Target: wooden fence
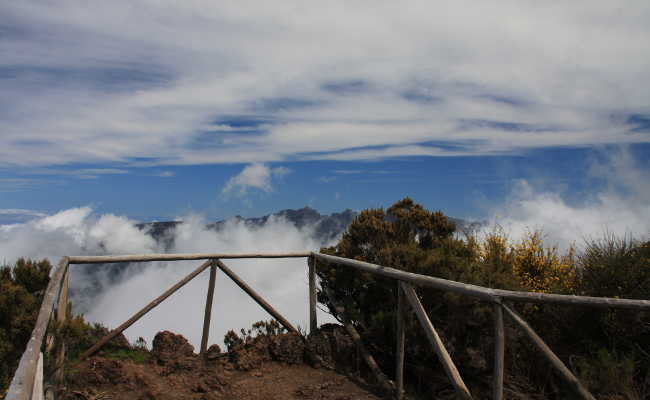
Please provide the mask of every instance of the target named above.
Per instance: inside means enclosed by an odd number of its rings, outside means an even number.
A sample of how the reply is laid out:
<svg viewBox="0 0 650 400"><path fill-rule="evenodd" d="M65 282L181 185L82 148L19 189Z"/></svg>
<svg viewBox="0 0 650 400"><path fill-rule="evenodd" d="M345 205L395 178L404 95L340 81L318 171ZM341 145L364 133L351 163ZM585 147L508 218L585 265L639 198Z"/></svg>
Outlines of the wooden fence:
<svg viewBox="0 0 650 400"><path fill-rule="evenodd" d="M54 317L60 323L65 321L68 296L69 265L184 260L207 260L199 267L148 304L82 354L80 360L92 356L105 344L118 335L202 272L210 267L210 274L206 299L200 354L205 355L207 348L217 268L223 272L289 331L298 333L294 326L220 260L229 259L260 258L308 258L310 332L317 330L316 305L316 280L315 263L319 261L344 266L394 279L397 286L397 336L395 382L390 381L380 369L351 322L344 319L344 325L359 349L362 357L383 387L395 393L395 399L402 399L404 388L403 374L405 335L404 322L407 305L413 310L460 399L473 399L470 393L419 299L414 286L424 286L473 297L494 304L495 338L493 384L493 399L503 400L505 338L503 320L504 311L526 334L556 370L582 399L595 399L521 316L504 304L504 300L522 302L544 303L644 310L650 308L650 301L523 292L494 289L407 272L384 266L313 252L275 254L215 254L211 253L189 254L164 254L107 256L63 257L55 270L47 287L32 335L22 356L6 396L6 400L26 400L43 399L43 342L47 341L45 356L53 338L44 339L49 321ZM56 383L62 381L65 356L65 343L62 343L55 357L53 378ZM326 292L332 304L345 314L344 310L334 302L334 298Z"/></svg>

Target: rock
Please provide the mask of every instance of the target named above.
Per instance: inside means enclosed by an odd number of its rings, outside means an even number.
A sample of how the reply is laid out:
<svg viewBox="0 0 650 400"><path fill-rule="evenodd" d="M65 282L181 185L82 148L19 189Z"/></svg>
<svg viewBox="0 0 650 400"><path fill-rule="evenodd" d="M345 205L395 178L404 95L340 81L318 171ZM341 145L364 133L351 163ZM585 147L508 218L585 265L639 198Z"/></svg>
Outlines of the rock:
<svg viewBox="0 0 650 400"><path fill-rule="evenodd" d="M189 370L195 367L196 361L196 356L194 353L194 347L182 335L178 335L168 331L162 331L157 334L153 340L151 353L154 357L159 365L164 367L161 373L164 376L171 374L179 370Z"/></svg>
<svg viewBox="0 0 650 400"><path fill-rule="evenodd" d="M218 357L221 353L221 349L220 348L217 344L212 344L207 350L205 354L207 359L214 359Z"/></svg>
<svg viewBox="0 0 650 400"><path fill-rule="evenodd" d="M289 333L280 335L271 338L271 342L269 345L269 351L273 360L283 362L290 364L299 364L303 362L305 350L305 343L299 335L295 333Z"/></svg>
<svg viewBox="0 0 650 400"><path fill-rule="evenodd" d="M157 333L153 341L152 354L158 358L167 358L170 356L190 356L194 354L194 347L181 335L166 331Z"/></svg>
<svg viewBox="0 0 650 400"><path fill-rule="evenodd" d="M343 326L335 324L323 324L316 333L308 337L306 361L311 362L312 366L316 361L323 364L327 368L340 370L349 373L356 371L357 362L356 357L357 352L354 343Z"/></svg>

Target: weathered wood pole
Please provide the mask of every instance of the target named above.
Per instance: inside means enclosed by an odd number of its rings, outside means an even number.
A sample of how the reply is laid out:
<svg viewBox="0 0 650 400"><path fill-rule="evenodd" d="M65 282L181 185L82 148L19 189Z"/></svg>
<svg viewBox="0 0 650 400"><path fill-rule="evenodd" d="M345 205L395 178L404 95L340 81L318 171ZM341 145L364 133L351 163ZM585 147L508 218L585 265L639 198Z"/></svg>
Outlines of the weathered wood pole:
<svg viewBox="0 0 650 400"><path fill-rule="evenodd" d="M207 293L203 326L202 337L200 351L200 355L205 355L207 350L207 346L209 338L209 333L211 316L212 310L213 300L217 268L213 262L210 267L210 275L208 289Z"/></svg>
<svg viewBox="0 0 650 400"><path fill-rule="evenodd" d="M493 396L494 400L503 400L504 368L505 342L505 336L503 320L503 312L500 304L494 304L494 321L495 325L494 338L495 342L494 365L493 390Z"/></svg>
<svg viewBox="0 0 650 400"><path fill-rule="evenodd" d="M374 375L377 381L385 390L390 392L394 391L394 385L381 370L373 357L364 344L358 332L351 322L350 323L346 316L345 308L341 306L334 301L334 297L332 293L328 288L324 288L326 294L331 303L333 304L337 311L343 318L344 327L354 342L358 353Z"/></svg>
<svg viewBox="0 0 650 400"><path fill-rule="evenodd" d="M309 257L311 253L306 252L300 253L240 253L236 254L220 253L174 253L154 254L132 255L106 256L75 256L69 257L70 264L96 264L113 263L136 262L161 261L196 260L223 259L258 258L298 258Z"/></svg>
<svg viewBox="0 0 650 400"><path fill-rule="evenodd" d="M318 327L317 322L316 305L317 301L316 284L315 260L312 255L308 259L309 288L309 305L310 327L310 333L315 333Z"/></svg>
<svg viewBox="0 0 650 400"><path fill-rule="evenodd" d="M46 289L36 322L29 341L22 355L17 369L11 382L5 397L6 400L27 400L31 399L34 381L37 371L37 367L38 359L47 327L51 317L56 295L60 288L64 272L68 266L68 257L63 257L60 261L58 267L54 272Z"/></svg>
<svg viewBox="0 0 650 400"><path fill-rule="evenodd" d="M638 309L650 309L650 300L623 299L552 294L544 293L513 291L498 289L494 289L407 272L384 266L335 256L312 252L311 254L318 259L340 265L348 266L360 270L396 279L420 286L425 286L479 298L495 304L500 299L522 302L547 303L573 305L582 305L592 307Z"/></svg>
<svg viewBox="0 0 650 400"><path fill-rule="evenodd" d="M489 302L495 302L495 297L492 289L482 287L444 279L412 273L385 266L369 263L362 261L345 258L319 253L311 253L316 259L335 264L342 265L354 268L358 270L395 279L421 286L425 286L479 298Z"/></svg>
<svg viewBox="0 0 650 400"><path fill-rule="evenodd" d="M37 370L33 386L31 400L43 400L44 398L43 372L43 353L41 352L38 359L37 366Z"/></svg>
<svg viewBox="0 0 650 400"><path fill-rule="evenodd" d="M125 322L105 336L89 349L80 356L80 360L83 360L92 355L104 345L112 339L117 336L150 311L157 306L163 301L206 269L212 264L213 260L208 260L195 270L180 281L171 287L157 298L148 304Z"/></svg>
<svg viewBox="0 0 650 400"><path fill-rule="evenodd" d="M585 400L596 400L593 396L580 382L566 366L553 352L549 347L537 334L522 317L505 305L502 305L503 308L510 316L520 326L542 353L551 363L568 384Z"/></svg>
<svg viewBox="0 0 650 400"><path fill-rule="evenodd" d="M404 370L405 334L405 303L404 294L400 286L400 282L397 280L397 307L396 311L397 327L396 361L396 370L395 374L396 378L396 399L401 400L403 396L404 386L403 376Z"/></svg>
<svg viewBox="0 0 650 400"><path fill-rule="evenodd" d="M243 290L250 296L263 308L285 327L288 331L300 334L296 328L268 303L253 289L229 268L219 260L214 261L218 267L229 277Z"/></svg>
<svg viewBox="0 0 650 400"><path fill-rule="evenodd" d="M62 326L67 320L68 291L69 283L69 267L67 267L65 271L59 296L57 308L57 320L58 326ZM60 383L64 381L64 368L66 349L66 344L62 337L54 339L60 340L59 350L56 356L55 362L56 370L54 377L53 376L55 382Z"/></svg>
<svg viewBox="0 0 650 400"><path fill-rule="evenodd" d="M473 398L464 383L458 371L426 313L425 309L420 302L415 291L411 285L407 283L401 282L401 287L406 297L417 316L442 365L447 375L451 381L459 397L468 400Z"/></svg>

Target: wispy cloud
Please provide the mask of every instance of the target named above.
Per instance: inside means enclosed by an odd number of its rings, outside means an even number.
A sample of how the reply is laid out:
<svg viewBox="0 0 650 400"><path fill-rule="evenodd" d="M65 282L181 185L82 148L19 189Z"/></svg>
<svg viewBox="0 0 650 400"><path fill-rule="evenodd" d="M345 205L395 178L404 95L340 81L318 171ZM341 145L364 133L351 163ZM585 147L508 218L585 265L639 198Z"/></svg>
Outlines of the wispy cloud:
<svg viewBox="0 0 650 400"><path fill-rule="evenodd" d="M222 194L228 195L233 194L240 196L246 195L250 189L256 189L265 192L272 192L272 179L279 178L289 173L290 169L283 167L279 167L271 168L263 164L252 164L247 166L238 174L229 179L222 190Z"/></svg>
<svg viewBox="0 0 650 400"><path fill-rule="evenodd" d="M154 176L165 178L170 178L176 176L176 173L172 171L162 171L155 173Z"/></svg>
<svg viewBox="0 0 650 400"><path fill-rule="evenodd" d="M473 1L454 1L441 5L417 0L404 7L386 2L375 4L370 14L365 5L333 0L323 7L297 7L291 4L262 5L245 1L227 5L198 2L171 2L159 7L116 0L89 9L74 2L6 2L0 6L3 33L0 66L3 94L0 104L0 165L23 166L99 163L153 165L233 163L265 163L304 159L367 160L398 157L512 154L531 148L650 142L646 123L650 117L647 72L650 68L649 26L650 4L642 2L605 2L544 4L507 0L477 6Z"/></svg>
<svg viewBox="0 0 650 400"><path fill-rule="evenodd" d="M11 192L18 191L30 188L40 183L40 181L35 179L19 178L0 178L0 192Z"/></svg>
<svg viewBox="0 0 650 400"><path fill-rule="evenodd" d="M81 179L97 179L102 175L116 175L129 174L130 170L115 168L92 168L70 169L48 168L36 168L23 171L24 174L29 175L66 176Z"/></svg>
<svg viewBox="0 0 650 400"><path fill-rule="evenodd" d="M0 209L0 215L27 215L37 217L44 217L46 214L36 211L24 209Z"/></svg>

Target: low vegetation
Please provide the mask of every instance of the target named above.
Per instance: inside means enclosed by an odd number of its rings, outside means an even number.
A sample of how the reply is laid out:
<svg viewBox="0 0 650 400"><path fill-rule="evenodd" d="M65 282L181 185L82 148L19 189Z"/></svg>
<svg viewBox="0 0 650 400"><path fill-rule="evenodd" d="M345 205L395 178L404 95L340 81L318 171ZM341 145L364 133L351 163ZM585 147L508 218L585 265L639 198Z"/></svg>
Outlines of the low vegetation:
<svg viewBox="0 0 650 400"><path fill-rule="evenodd" d="M34 261L20 259L12 266L6 266L0 267L0 395L4 393L7 388L14 371L31 335L45 289L49 281L49 273L52 267L48 260Z"/></svg>
<svg viewBox="0 0 650 400"><path fill-rule="evenodd" d="M325 253L393 267L406 271L495 288L551 293L643 299L650 299L650 245L627 238L608 237L589 242L579 255L571 248L565 252L544 246L542 232L532 232L518 240L510 240L502 230L495 229L485 237L459 235L453 223L440 212L431 212L407 198L388 208L365 210L357 217L336 246L321 250ZM584 307L528 304L513 304L516 309L593 392L604 398L643 399L650 395L650 316L647 312L593 309ZM385 371L394 371L394 350L396 339L396 281L387 278L319 262L316 267L323 287L332 293L336 303L344 305L347 315L341 315L322 291L318 297L340 321L350 320L361 333ZM489 398L493 358L493 306L464 296L426 288L417 288L423 304L476 398ZM572 394L541 355L512 324L507 329L506 389L510 393L538 393L542 398L569 399ZM441 371L436 356L417 321L412 316L408 321L406 349L406 379L412 393L447 393L450 387Z"/></svg>

